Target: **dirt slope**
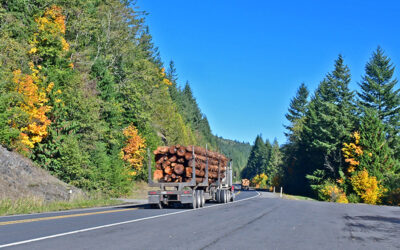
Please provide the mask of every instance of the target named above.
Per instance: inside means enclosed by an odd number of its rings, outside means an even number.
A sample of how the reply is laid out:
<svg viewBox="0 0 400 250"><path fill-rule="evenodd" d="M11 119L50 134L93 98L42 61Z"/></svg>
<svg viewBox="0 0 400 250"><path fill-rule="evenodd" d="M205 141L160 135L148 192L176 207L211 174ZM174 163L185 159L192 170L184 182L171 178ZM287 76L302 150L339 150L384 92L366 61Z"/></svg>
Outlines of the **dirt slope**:
<svg viewBox="0 0 400 250"><path fill-rule="evenodd" d="M75 198L84 194L81 190L71 186L59 180L44 170L35 166L30 160L14 152L11 152L0 146L0 199L8 198L15 199L25 197L32 197L47 200L45 201L66 200ZM69 190L72 190L72 195L69 194Z"/></svg>

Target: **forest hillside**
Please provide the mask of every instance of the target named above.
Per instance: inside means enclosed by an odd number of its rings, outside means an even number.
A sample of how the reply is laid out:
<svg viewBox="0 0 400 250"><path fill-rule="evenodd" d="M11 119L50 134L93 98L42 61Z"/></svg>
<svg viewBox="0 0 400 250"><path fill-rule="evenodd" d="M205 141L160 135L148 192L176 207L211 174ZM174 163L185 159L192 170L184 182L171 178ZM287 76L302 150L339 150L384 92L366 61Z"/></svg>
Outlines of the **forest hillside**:
<svg viewBox="0 0 400 250"><path fill-rule="evenodd" d="M146 13L139 8L134 1L102 0L44 0L28 1L13 0L0 3L0 144L29 158L37 165L49 171L64 182L86 190L100 191L115 196L128 194L134 181L147 179L146 172L143 167L147 149L154 150L157 146L173 144L208 146L211 150L219 150L233 159L237 173L245 166L250 145L223 139L213 135L207 118L201 111L188 81L184 86L179 85L177 72L173 62L162 63L157 47L153 44L151 35L145 20Z"/></svg>

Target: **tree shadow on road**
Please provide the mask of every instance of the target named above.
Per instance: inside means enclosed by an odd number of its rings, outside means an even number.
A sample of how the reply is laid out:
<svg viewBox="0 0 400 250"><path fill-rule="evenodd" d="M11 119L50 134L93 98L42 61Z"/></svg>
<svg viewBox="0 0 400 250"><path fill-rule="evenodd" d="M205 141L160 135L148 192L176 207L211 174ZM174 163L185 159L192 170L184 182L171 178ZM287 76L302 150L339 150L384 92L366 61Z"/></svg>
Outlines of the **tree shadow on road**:
<svg viewBox="0 0 400 250"><path fill-rule="evenodd" d="M346 226L345 230L349 232L351 240L354 240L372 242L383 242L383 241L391 246L399 247L398 237L400 234L400 217L374 216L348 216L344 216L346 222Z"/></svg>
<svg viewBox="0 0 400 250"><path fill-rule="evenodd" d="M386 222L400 224L400 218L391 217L377 216L357 216L353 217L353 221L355 219L374 221Z"/></svg>

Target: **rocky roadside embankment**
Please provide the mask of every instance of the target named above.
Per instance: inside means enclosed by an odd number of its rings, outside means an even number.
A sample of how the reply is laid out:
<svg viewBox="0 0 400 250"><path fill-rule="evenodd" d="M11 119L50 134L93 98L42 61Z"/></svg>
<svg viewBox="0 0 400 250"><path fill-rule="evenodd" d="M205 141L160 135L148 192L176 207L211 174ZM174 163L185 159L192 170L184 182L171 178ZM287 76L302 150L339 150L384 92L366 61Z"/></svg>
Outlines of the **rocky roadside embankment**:
<svg viewBox="0 0 400 250"><path fill-rule="evenodd" d="M42 199L45 201L53 201L70 200L84 196L84 192L59 180L46 171L36 166L28 159L14 152L11 152L0 146L0 199L10 198L9 199L29 198ZM73 192L70 194L70 189Z"/></svg>

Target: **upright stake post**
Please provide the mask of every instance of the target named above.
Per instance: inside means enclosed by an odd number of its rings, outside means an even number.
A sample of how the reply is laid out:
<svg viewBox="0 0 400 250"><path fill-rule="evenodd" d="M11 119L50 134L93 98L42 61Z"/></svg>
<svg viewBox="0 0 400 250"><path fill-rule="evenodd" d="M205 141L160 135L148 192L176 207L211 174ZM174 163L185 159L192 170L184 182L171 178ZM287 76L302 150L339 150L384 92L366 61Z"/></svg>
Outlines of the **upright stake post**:
<svg viewBox="0 0 400 250"><path fill-rule="evenodd" d="M193 147L193 152L192 150L193 158L192 173L192 181L193 185L196 185L196 180L195 165L196 157L195 159L194 145Z"/></svg>
<svg viewBox="0 0 400 250"><path fill-rule="evenodd" d="M208 150L208 146L206 143L206 164L205 177L206 175L205 180L205 184L208 184L208 177L209 171L208 167L209 169L209 165Z"/></svg>
<svg viewBox="0 0 400 250"><path fill-rule="evenodd" d="M283 188L282 186L280 189L280 198L282 198Z"/></svg>
<svg viewBox="0 0 400 250"><path fill-rule="evenodd" d="M221 185L220 180L220 159L218 159L218 184L219 188L221 186L220 183Z"/></svg>
<svg viewBox="0 0 400 250"><path fill-rule="evenodd" d="M153 183L152 178L151 162L150 150L151 149L147 148L148 160L148 184L152 184Z"/></svg>

